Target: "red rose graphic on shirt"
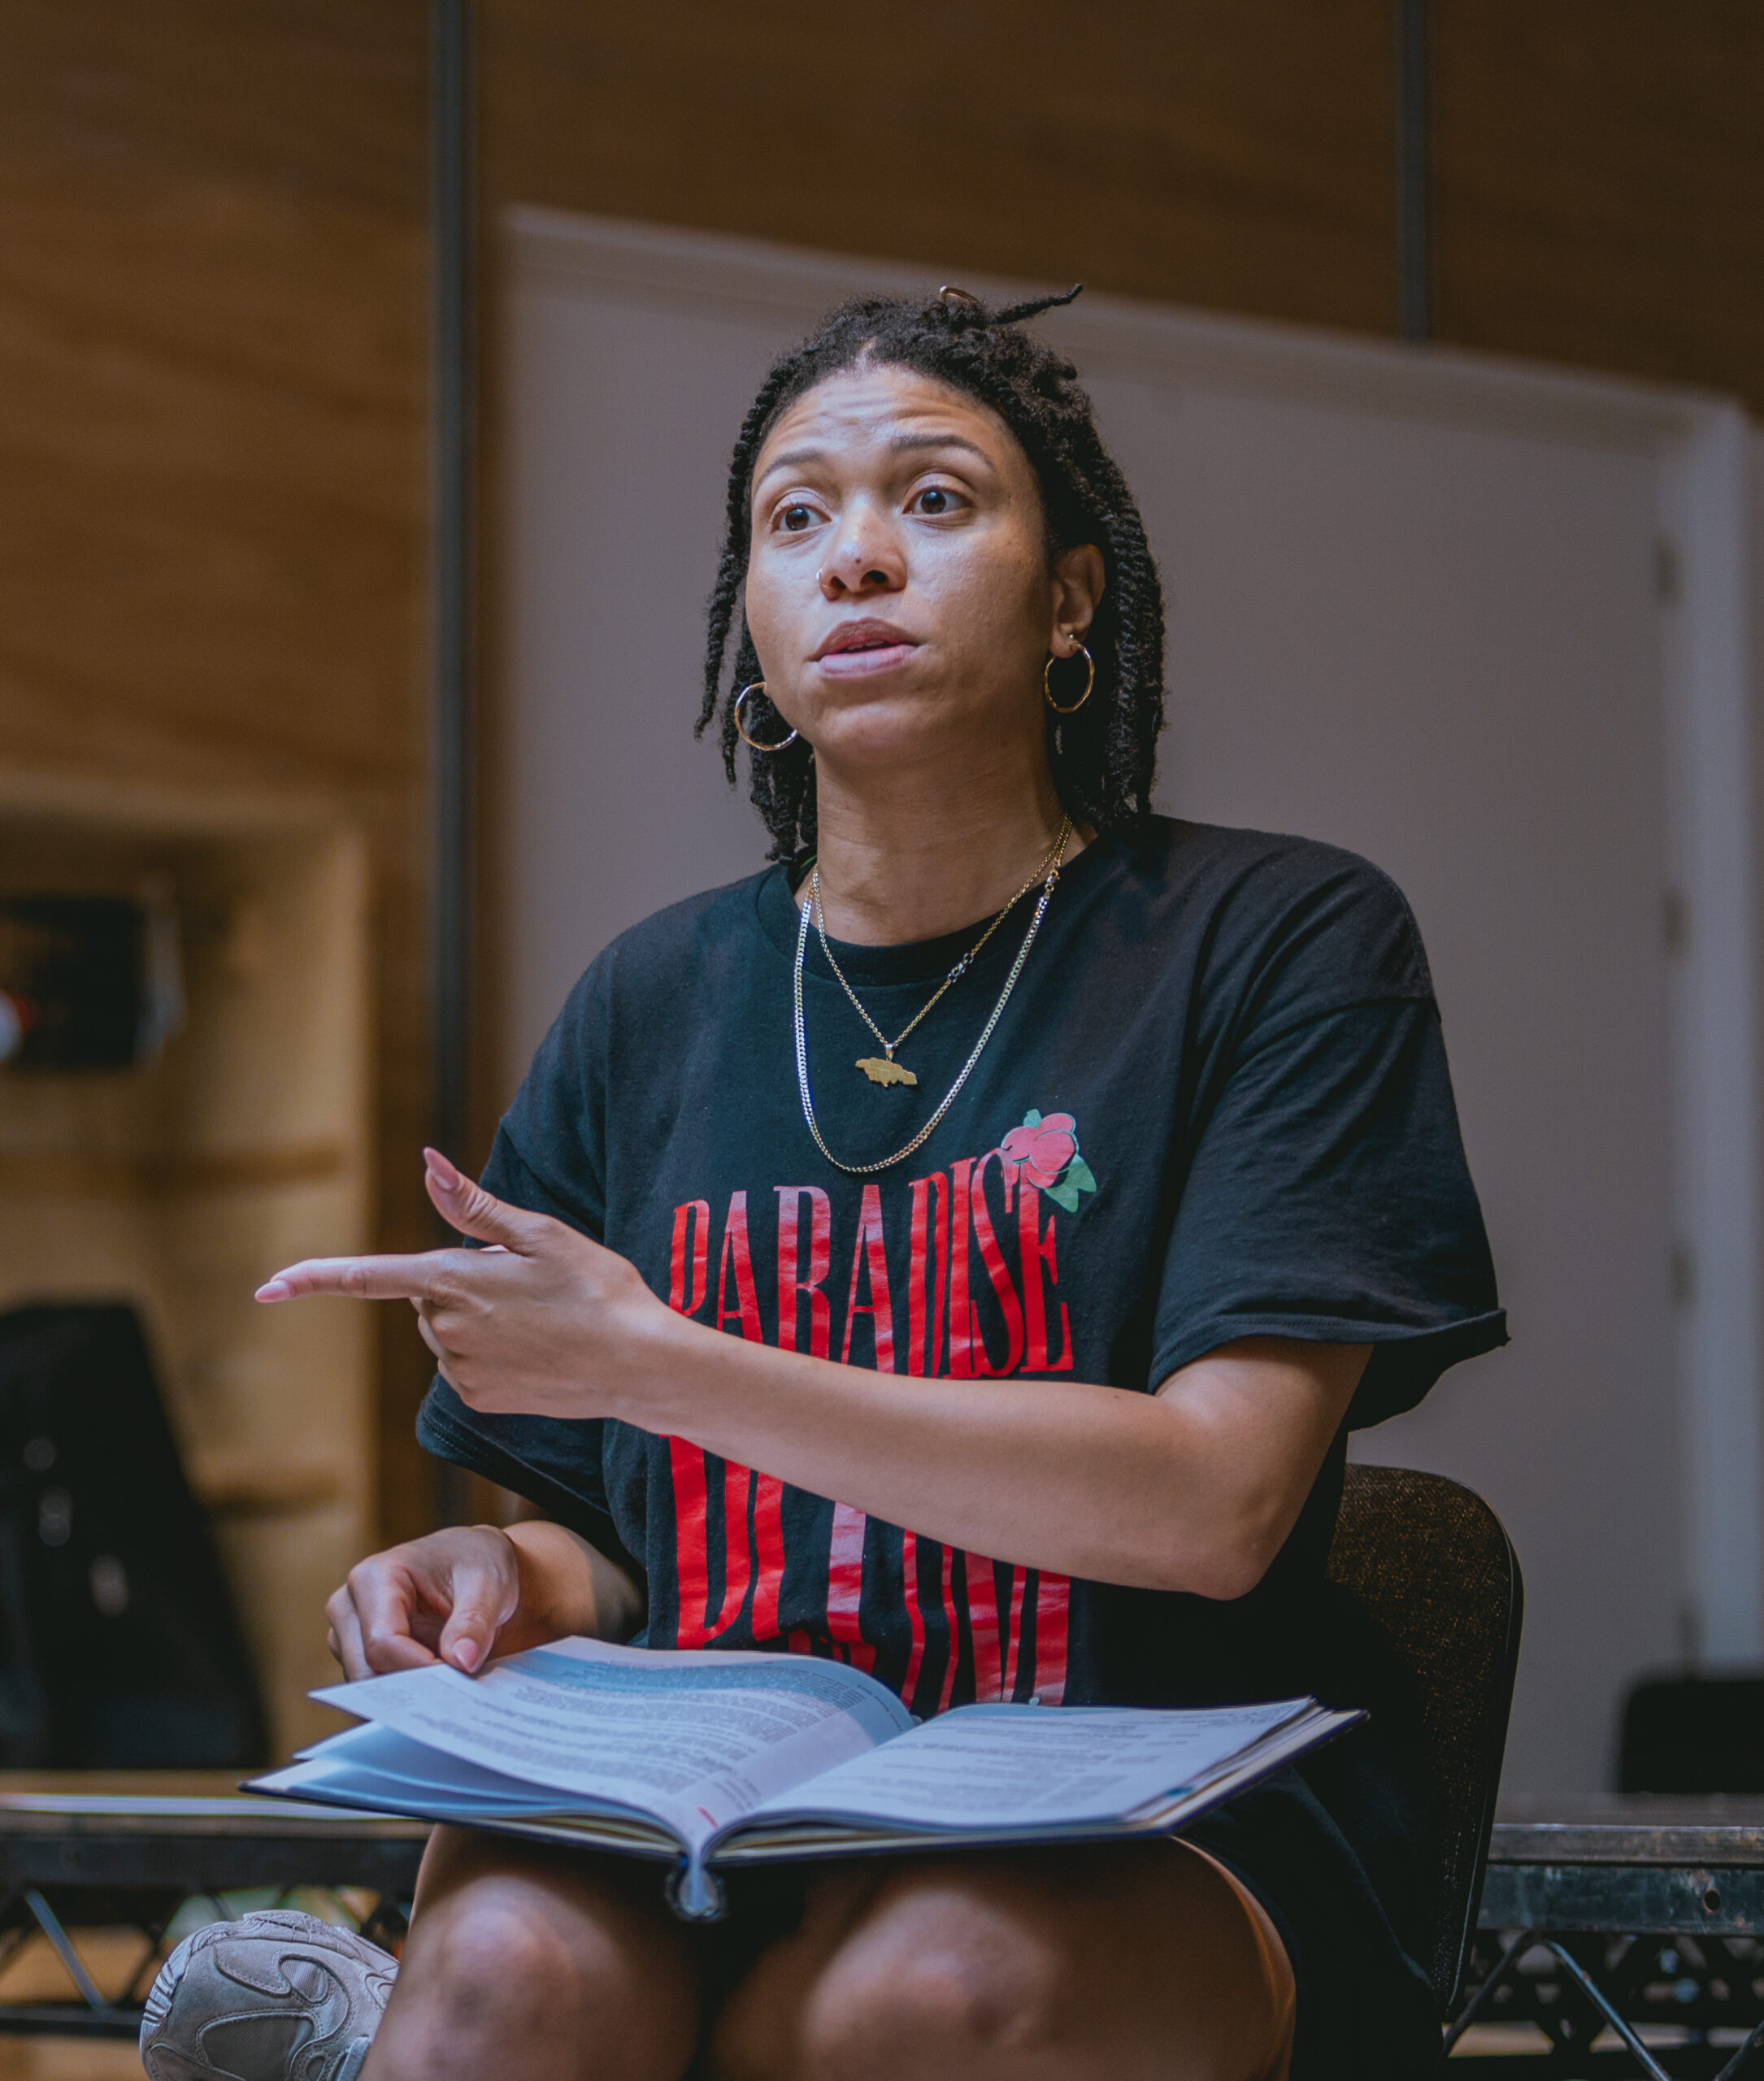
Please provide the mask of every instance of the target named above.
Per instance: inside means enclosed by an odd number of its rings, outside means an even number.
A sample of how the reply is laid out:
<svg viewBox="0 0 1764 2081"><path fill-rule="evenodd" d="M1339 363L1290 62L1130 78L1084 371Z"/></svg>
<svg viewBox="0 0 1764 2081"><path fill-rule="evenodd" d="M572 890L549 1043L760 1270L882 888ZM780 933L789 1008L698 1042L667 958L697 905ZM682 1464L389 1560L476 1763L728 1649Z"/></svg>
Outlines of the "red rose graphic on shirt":
<svg viewBox="0 0 1764 2081"><path fill-rule="evenodd" d="M1008 1132L1000 1145L1004 1158L1019 1165L1022 1173L1041 1188L1052 1186L1077 1151L1075 1116L1062 1112L1043 1117L1032 1113L1023 1124Z"/></svg>
<svg viewBox="0 0 1764 2081"><path fill-rule="evenodd" d="M1045 1116L1032 1108L1021 1125L1008 1132L999 1146L1004 1161L1015 1166L1015 1175L1036 1185L1068 1212L1076 1212L1081 1193L1096 1191L1097 1180L1078 1149L1075 1119L1069 1113L1058 1112Z"/></svg>

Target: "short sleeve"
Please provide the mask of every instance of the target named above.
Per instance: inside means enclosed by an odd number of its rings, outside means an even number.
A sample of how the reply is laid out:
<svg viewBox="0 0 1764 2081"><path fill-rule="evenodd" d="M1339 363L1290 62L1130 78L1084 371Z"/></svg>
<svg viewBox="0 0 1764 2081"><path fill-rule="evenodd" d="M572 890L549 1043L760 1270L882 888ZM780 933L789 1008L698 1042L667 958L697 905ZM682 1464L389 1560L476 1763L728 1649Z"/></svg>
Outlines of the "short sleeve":
<svg viewBox="0 0 1764 2081"><path fill-rule="evenodd" d="M1374 1346L1348 1420L1362 1427L1415 1405L1446 1367L1507 1340L1483 1219L1462 1144L1439 1016L1416 942L1413 978L1400 992L1392 989L1388 923L1393 904L1412 939L1406 908L1387 883L1359 932L1338 911L1336 932L1294 936L1291 958L1267 955L1247 1010L1244 1000L1198 1125L1162 1273L1154 1332L1154 1382L1227 1341L1256 1335Z"/></svg>
<svg viewBox="0 0 1764 2081"><path fill-rule="evenodd" d="M641 1572L619 1538L610 1508L603 1473L604 1424L600 1421L483 1413L471 1409L437 1375L418 1415L417 1436L424 1449L519 1494L636 1574ZM549 1036L496 1140L481 1180L486 1188L507 1202L551 1216L597 1238L603 1225L592 1105L585 1095L593 1081L581 1074L582 1014L588 1010L585 982ZM540 1175L541 1162L554 1183ZM536 1142L543 1155L528 1153Z"/></svg>

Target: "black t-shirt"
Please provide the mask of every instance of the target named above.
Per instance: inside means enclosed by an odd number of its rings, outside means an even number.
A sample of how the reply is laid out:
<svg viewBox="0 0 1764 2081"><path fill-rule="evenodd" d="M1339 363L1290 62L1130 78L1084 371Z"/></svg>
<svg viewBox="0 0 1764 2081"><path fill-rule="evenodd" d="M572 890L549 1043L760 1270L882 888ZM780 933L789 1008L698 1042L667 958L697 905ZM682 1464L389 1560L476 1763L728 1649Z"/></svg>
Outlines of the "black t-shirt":
<svg viewBox="0 0 1764 2081"><path fill-rule="evenodd" d="M1152 1392L1176 1369L1232 1339L1262 1334L1375 1347L1348 1422L1363 1426L1414 1405L1445 1366L1505 1340L1489 1253L1460 1140L1432 986L1410 910L1388 877L1349 853L1295 839L1157 819L1093 843L1065 870L1004 1015L949 1113L913 1158L868 1180L845 1175L815 1148L799 1104L791 1005L798 913L784 867L669 908L619 938L576 985L502 1127L484 1182L501 1197L566 1220L628 1258L672 1307L723 1332L899 1374L1065 1378ZM1085 1582L946 1548L670 1439L619 1423L476 1414L437 1382L420 1422L429 1449L510 1487L637 1568L647 1584L650 1645L789 1648L870 1668L921 1714L975 1699L1177 1705L1379 1686L1332 1616L1323 1578L1345 1458L1339 1440L1295 1530L1258 1588L1234 1603ZM880 1052L809 936L804 988L810 1075L823 1136L845 1162L871 1162L910 1140L966 1062L1021 945L1030 896L898 1053L918 1084L877 1086L854 1066ZM975 928L910 946L834 945L838 962L884 1033L898 1033L977 936Z"/></svg>

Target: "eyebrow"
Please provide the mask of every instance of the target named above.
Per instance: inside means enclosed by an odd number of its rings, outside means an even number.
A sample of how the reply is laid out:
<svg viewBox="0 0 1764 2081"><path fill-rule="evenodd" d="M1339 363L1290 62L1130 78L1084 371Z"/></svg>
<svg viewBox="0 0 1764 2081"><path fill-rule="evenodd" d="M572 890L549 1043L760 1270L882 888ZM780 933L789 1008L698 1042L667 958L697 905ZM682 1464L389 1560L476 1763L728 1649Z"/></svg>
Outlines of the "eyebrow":
<svg viewBox="0 0 1764 2081"><path fill-rule="evenodd" d="M962 448L990 464L993 459L980 445L956 433L902 433L892 437L887 445L890 454L906 454L935 449ZM756 484L778 469L798 467L823 460L827 452L823 447L807 446L789 450L771 459L756 479Z"/></svg>

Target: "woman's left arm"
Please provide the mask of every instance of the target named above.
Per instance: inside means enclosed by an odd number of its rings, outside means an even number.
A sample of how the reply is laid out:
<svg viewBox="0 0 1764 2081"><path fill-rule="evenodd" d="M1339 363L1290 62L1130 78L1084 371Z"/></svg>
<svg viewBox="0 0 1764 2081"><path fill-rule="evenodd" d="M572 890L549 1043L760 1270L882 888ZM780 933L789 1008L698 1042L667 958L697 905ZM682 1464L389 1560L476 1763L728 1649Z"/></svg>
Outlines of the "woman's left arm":
<svg viewBox="0 0 1764 2081"><path fill-rule="evenodd" d="M1004 1561L1095 1580L1227 1599L1253 1588L1292 1529L1346 1412L1370 1348L1260 1337L1225 1345L1174 1372L1154 1396L1070 1380L927 1379L875 1372L730 1336L679 1315L654 1295L631 1263L560 1222L500 1202L438 1158L430 1159L429 1189L447 1221L489 1249L308 1261L279 1274L259 1292L265 1301L319 1295L411 1300L443 1375L470 1406L483 1411L615 1419L699 1447L937 1540Z"/></svg>
<svg viewBox="0 0 1764 2081"><path fill-rule="evenodd" d="M875 1373L723 1336L675 1315L663 1337L673 1363L653 1377L651 1404L667 1414L648 1425L938 1540L1006 1561L1096 1580L1228 1599L1253 1589L1295 1524L1363 1369L1367 1349L1262 1337L1226 1345L1175 1371L1154 1396L1092 1384L1031 1379L923 1379Z"/></svg>

